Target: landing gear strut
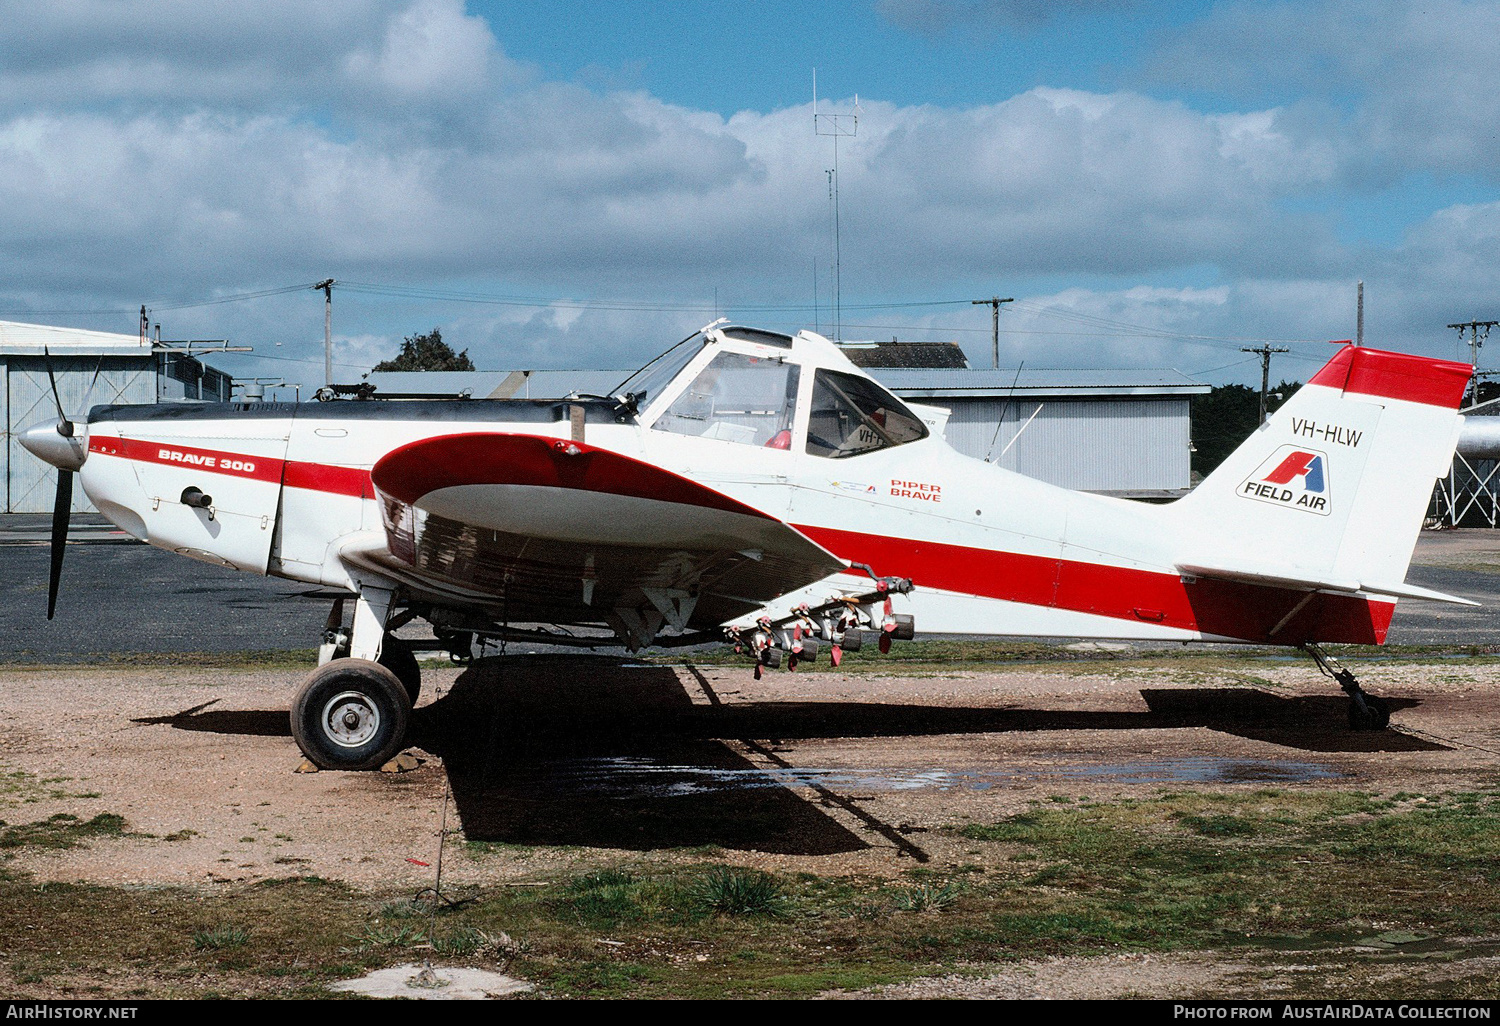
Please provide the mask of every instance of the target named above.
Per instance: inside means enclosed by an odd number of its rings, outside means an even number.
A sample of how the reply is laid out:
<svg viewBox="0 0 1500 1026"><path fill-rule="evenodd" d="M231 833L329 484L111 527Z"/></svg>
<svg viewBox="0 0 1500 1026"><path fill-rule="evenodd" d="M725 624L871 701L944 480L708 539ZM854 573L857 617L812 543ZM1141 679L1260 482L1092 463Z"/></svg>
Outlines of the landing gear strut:
<svg viewBox="0 0 1500 1026"><path fill-rule="evenodd" d="M389 628L400 624L389 616L394 588L361 580L352 630L346 631L342 625L344 599L336 600L329 616L318 668L305 680L293 699L290 724L296 743L309 760L322 769L364 770L379 767L394 757L404 748L412 709L420 688L420 672L410 646L388 634Z"/></svg>
<svg viewBox="0 0 1500 1026"><path fill-rule="evenodd" d="M1307 643L1302 646L1324 675L1337 682L1349 697L1348 722L1352 730L1383 730L1389 725L1390 707L1385 700L1369 694L1362 689L1353 673L1314 643Z"/></svg>

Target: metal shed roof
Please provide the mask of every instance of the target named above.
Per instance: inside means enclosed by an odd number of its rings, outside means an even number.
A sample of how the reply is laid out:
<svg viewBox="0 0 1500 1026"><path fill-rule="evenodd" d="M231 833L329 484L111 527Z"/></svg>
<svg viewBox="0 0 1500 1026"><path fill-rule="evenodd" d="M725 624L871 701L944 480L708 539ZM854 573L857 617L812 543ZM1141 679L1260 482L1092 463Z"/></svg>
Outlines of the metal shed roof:
<svg viewBox="0 0 1500 1026"><path fill-rule="evenodd" d="M143 345L138 334L130 335L56 326L6 321L0 321L0 354L21 355L42 355L44 347L48 350L69 355L150 355L153 348L149 338Z"/></svg>
<svg viewBox="0 0 1500 1026"><path fill-rule="evenodd" d="M902 397L917 399L1014 397L1019 398L1086 398L1132 396L1184 397L1209 393L1210 387L1171 369L1145 369L1111 370L1067 368L1025 368L1018 373L1015 369L924 369L872 368L867 372Z"/></svg>

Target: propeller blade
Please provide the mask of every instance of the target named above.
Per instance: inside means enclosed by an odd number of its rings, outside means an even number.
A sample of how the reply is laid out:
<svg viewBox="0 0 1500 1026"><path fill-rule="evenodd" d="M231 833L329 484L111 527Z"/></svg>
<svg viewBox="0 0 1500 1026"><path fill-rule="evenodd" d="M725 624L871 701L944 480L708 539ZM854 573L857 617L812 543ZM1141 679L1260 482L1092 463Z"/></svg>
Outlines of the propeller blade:
<svg viewBox="0 0 1500 1026"><path fill-rule="evenodd" d="M101 374L104 356L101 354L97 363L96 368L80 406L80 416L86 419L91 406L91 402L94 391Z"/></svg>
<svg viewBox="0 0 1500 1026"><path fill-rule="evenodd" d="M53 620L70 520L74 472L59 469L57 490L53 514L51 538L50 567L47 619Z"/></svg>
<svg viewBox="0 0 1500 1026"><path fill-rule="evenodd" d="M58 417L57 429L59 434L69 438L73 435L73 426L65 414L62 406L48 349L44 345L44 360Z"/></svg>

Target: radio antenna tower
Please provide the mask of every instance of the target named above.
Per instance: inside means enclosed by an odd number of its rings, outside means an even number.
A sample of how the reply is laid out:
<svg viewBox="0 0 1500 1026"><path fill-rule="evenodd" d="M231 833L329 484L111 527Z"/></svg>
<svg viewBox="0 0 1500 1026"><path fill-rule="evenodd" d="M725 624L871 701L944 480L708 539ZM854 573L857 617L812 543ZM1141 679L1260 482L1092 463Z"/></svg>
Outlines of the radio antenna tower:
<svg viewBox="0 0 1500 1026"><path fill-rule="evenodd" d="M817 108L816 69L813 69L813 116L816 135L833 137L833 168L827 171L832 218L833 306L833 341L841 341L841 247L839 205L839 137L856 137L860 107L856 93L853 113L833 114L819 114Z"/></svg>

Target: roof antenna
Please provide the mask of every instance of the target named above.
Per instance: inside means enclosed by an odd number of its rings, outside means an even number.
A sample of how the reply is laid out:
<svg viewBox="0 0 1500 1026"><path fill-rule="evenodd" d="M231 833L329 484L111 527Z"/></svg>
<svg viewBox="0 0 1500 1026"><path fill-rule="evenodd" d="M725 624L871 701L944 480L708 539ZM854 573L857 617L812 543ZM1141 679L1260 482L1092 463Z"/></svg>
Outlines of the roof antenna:
<svg viewBox="0 0 1500 1026"><path fill-rule="evenodd" d="M816 71L814 67L813 72L813 114L815 135L833 137L833 168L826 171L829 186L832 228L833 297L832 322L834 342L842 342L841 301L841 246L839 188L839 137L856 137L860 108L856 92L853 113L843 114L819 114L817 110Z"/></svg>

